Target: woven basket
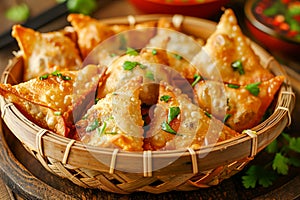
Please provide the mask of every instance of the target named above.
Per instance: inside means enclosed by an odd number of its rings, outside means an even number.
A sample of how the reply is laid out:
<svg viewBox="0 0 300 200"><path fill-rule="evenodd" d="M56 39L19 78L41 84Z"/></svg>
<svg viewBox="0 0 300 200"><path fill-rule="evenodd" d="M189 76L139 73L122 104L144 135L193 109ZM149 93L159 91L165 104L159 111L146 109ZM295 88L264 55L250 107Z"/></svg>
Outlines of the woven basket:
<svg viewBox="0 0 300 200"><path fill-rule="evenodd" d="M291 112L295 103L295 97L287 78L282 85L278 95L274 101L275 108L271 116L253 129L258 134L242 134L235 138L218 143L213 146L206 146L196 151L191 149L168 151L146 151L137 153L105 148L91 147L87 148L83 143L66 138L39 127L27 119L15 106L0 97L2 117L14 135L20 140L27 150L33 154L47 170L61 177L66 178L78 185L87 188L97 188L116 193L126 194L138 191L143 191L151 193L161 193L173 190L189 191L216 185L240 171L259 152L275 139L291 121ZM206 39L215 29L216 23L207 20L190 17L184 17L182 23L184 32ZM10 61L2 76L1 82L15 84L22 80L23 60L19 56ZM259 46L254 43L252 45L256 53L260 56L262 64L276 75L286 75L277 61ZM103 20L104 23L113 24L125 24L132 23L132 17L127 18L116 18ZM137 22L156 20L162 15L146 15L133 18ZM156 170L157 164L167 163L165 167ZM172 21L171 15L167 17ZM101 158L102 163L96 158Z"/></svg>

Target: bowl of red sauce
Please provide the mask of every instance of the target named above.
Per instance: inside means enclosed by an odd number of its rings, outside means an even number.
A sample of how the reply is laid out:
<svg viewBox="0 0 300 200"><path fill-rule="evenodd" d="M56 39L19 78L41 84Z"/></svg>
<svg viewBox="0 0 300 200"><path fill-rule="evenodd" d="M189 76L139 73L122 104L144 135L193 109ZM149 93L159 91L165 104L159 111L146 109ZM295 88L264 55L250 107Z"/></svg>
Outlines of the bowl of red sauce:
<svg viewBox="0 0 300 200"><path fill-rule="evenodd" d="M229 1L230 0L129 0L129 1L134 7L143 12L149 14L157 13L162 14L182 14L182 15L198 17L205 18L209 18L214 16L221 12L221 8L226 5Z"/></svg>
<svg viewBox="0 0 300 200"><path fill-rule="evenodd" d="M245 6L246 24L249 31L256 41L274 54L285 57L289 57L296 60L300 61L300 0L247 0Z"/></svg>

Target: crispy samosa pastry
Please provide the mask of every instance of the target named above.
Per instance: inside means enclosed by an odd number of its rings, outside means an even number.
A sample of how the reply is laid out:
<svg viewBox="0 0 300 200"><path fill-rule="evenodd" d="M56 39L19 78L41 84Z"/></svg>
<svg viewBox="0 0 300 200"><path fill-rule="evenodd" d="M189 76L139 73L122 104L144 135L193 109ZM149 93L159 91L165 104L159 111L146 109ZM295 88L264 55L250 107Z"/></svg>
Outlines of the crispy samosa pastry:
<svg viewBox="0 0 300 200"><path fill-rule="evenodd" d="M84 144L101 147L116 148L129 151L143 151L143 124L144 124L141 113L141 102L139 99L139 95L142 82L142 77L137 77L137 78L130 80L122 87L112 93L107 94L106 97L98 101L96 105L92 106L87 112L83 119L76 123L77 132Z"/></svg>
<svg viewBox="0 0 300 200"><path fill-rule="evenodd" d="M99 86L97 97L101 99L106 95L114 91L125 84L131 79L135 77L142 76L143 78L143 83L142 90L140 94L140 97L143 103L150 104L150 105L155 103L158 95L158 85L152 84L153 83L157 83L161 80L168 80L168 74L165 70L164 60L157 59L155 56L149 56L149 54L139 53L134 50L131 50L135 52L134 54L131 52L116 59L113 62L108 68L106 74L106 80L100 88Z"/></svg>
<svg viewBox="0 0 300 200"><path fill-rule="evenodd" d="M266 81L273 77L272 73L270 72L261 65L260 60L251 47L250 41L242 32L238 24L236 17L231 9L226 9L219 22L214 33L209 37L202 51L197 55L193 61L198 68L201 75L207 79L222 81L228 83L240 85L245 85L251 83ZM216 77L215 71L219 71L220 77Z"/></svg>
<svg viewBox="0 0 300 200"><path fill-rule="evenodd" d="M220 121L212 117L207 113L206 113L198 106L192 103L190 99L177 88L176 89L164 82L162 82L159 91L159 100L155 107L154 112L149 131L147 131L144 143L144 148L152 150L167 150L182 149L190 147L197 149L204 145L213 144L219 141L223 141L238 135L238 133L226 126Z"/></svg>
<svg viewBox="0 0 300 200"><path fill-rule="evenodd" d="M267 81L250 84L243 86L229 84L225 84L214 81L201 81L195 85L194 90L198 99L199 105L202 108L206 111L213 114L217 118L224 121L225 124L238 132L242 132L243 130L251 128L259 124L268 108L273 100L284 79L284 76L277 76Z"/></svg>
<svg viewBox="0 0 300 200"><path fill-rule="evenodd" d="M73 128L74 120L79 119L89 106L94 105L96 90L101 75L101 71L96 65L89 65L78 71L66 71L62 72L56 71L50 74L46 74L22 83L16 85L4 84L0 84L0 94L6 99L11 102L27 117L33 122L42 127L64 136L69 137L69 131Z"/></svg>
<svg viewBox="0 0 300 200"><path fill-rule="evenodd" d="M70 14L67 18L67 19L71 24L74 28L77 33L78 39L78 43L82 58L86 58L89 53L100 43L109 37L113 35L114 35L114 31L108 26L97 20L91 17L81 14Z"/></svg>
<svg viewBox="0 0 300 200"><path fill-rule="evenodd" d="M62 32L55 32L41 33L29 28L26 28L20 25L15 25L12 29L12 35L17 41L20 48L20 53L23 58L24 62L24 81L37 77L46 73L50 73L56 70L64 71L71 70L77 70L81 68L82 61L78 50L74 41L68 37Z"/></svg>

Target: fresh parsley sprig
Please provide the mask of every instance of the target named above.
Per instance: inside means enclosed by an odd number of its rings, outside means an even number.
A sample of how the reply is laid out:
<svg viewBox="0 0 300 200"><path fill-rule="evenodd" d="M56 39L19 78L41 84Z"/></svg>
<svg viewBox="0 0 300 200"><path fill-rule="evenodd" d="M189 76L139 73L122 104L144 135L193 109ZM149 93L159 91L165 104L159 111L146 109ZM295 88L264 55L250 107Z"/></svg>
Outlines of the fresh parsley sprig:
<svg viewBox="0 0 300 200"><path fill-rule="evenodd" d="M274 181L278 178L279 175L287 175L291 166L300 167L300 137L293 137L286 133L282 133L279 137L266 147L265 151L273 156L273 160L269 163L268 163L263 166L258 165L254 165L250 166L248 170L246 171L244 176L242 176L242 183L245 188L254 188L259 185L264 187L268 187L272 185Z"/></svg>

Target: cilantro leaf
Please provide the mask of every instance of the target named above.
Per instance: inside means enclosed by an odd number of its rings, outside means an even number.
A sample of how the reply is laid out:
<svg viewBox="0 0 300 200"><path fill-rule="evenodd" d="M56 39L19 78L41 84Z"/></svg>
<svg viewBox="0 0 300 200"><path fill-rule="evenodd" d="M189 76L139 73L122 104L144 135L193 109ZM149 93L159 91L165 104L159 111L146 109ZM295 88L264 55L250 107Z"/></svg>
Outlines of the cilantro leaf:
<svg viewBox="0 0 300 200"><path fill-rule="evenodd" d="M294 151L298 153L300 153L300 137L296 138L295 137L291 138L291 139L289 143L289 148Z"/></svg>
<svg viewBox="0 0 300 200"><path fill-rule="evenodd" d="M234 61L231 65L231 67L232 67L234 71L238 71L240 75L246 74L245 73L245 72L243 68L242 61L240 60L236 60L238 61Z"/></svg>
<svg viewBox="0 0 300 200"><path fill-rule="evenodd" d="M180 114L180 108L178 107L171 107L169 108L168 117L168 121L167 122L169 123L174 119Z"/></svg>
<svg viewBox="0 0 300 200"><path fill-rule="evenodd" d="M190 85L193 87L200 81L202 77L200 75L196 74L194 76L194 80L192 84Z"/></svg>
<svg viewBox="0 0 300 200"><path fill-rule="evenodd" d="M172 97L168 95L164 95L160 97L160 101L168 102L171 98Z"/></svg>
<svg viewBox="0 0 300 200"><path fill-rule="evenodd" d="M276 139L274 140L266 147L266 151L269 153L276 153L278 150L278 142Z"/></svg>
<svg viewBox="0 0 300 200"><path fill-rule="evenodd" d="M138 55L138 53L135 49L128 47L126 51L126 53L127 55L136 56Z"/></svg>
<svg viewBox="0 0 300 200"><path fill-rule="evenodd" d="M262 83L260 82L256 82L258 83L253 83L246 85L245 89L247 89L252 95L257 96L258 96L258 95L260 91L259 87L258 86Z"/></svg>
<svg viewBox="0 0 300 200"><path fill-rule="evenodd" d="M288 173L289 168L288 163L289 165L289 159L281 154L282 153L276 153L275 158L274 158L272 166L273 170L276 170L278 174L287 175Z"/></svg>
<svg viewBox="0 0 300 200"><path fill-rule="evenodd" d="M167 122L163 122L161 125L162 129L163 130L174 135L177 135L177 132L173 129L172 128Z"/></svg>
<svg viewBox="0 0 300 200"><path fill-rule="evenodd" d="M153 81L155 80L154 74L150 71L147 71L145 76L147 76L145 77Z"/></svg>
<svg viewBox="0 0 300 200"><path fill-rule="evenodd" d="M123 63L123 69L126 70L131 70L133 69L138 65L140 64L138 62L126 61Z"/></svg>
<svg viewBox="0 0 300 200"><path fill-rule="evenodd" d="M272 185L273 181L276 180L276 176L274 172L266 169L260 166L256 165L252 165L246 172L246 175L242 176L242 182L245 188L255 188L257 184L264 186L262 187L267 187L271 185Z"/></svg>

